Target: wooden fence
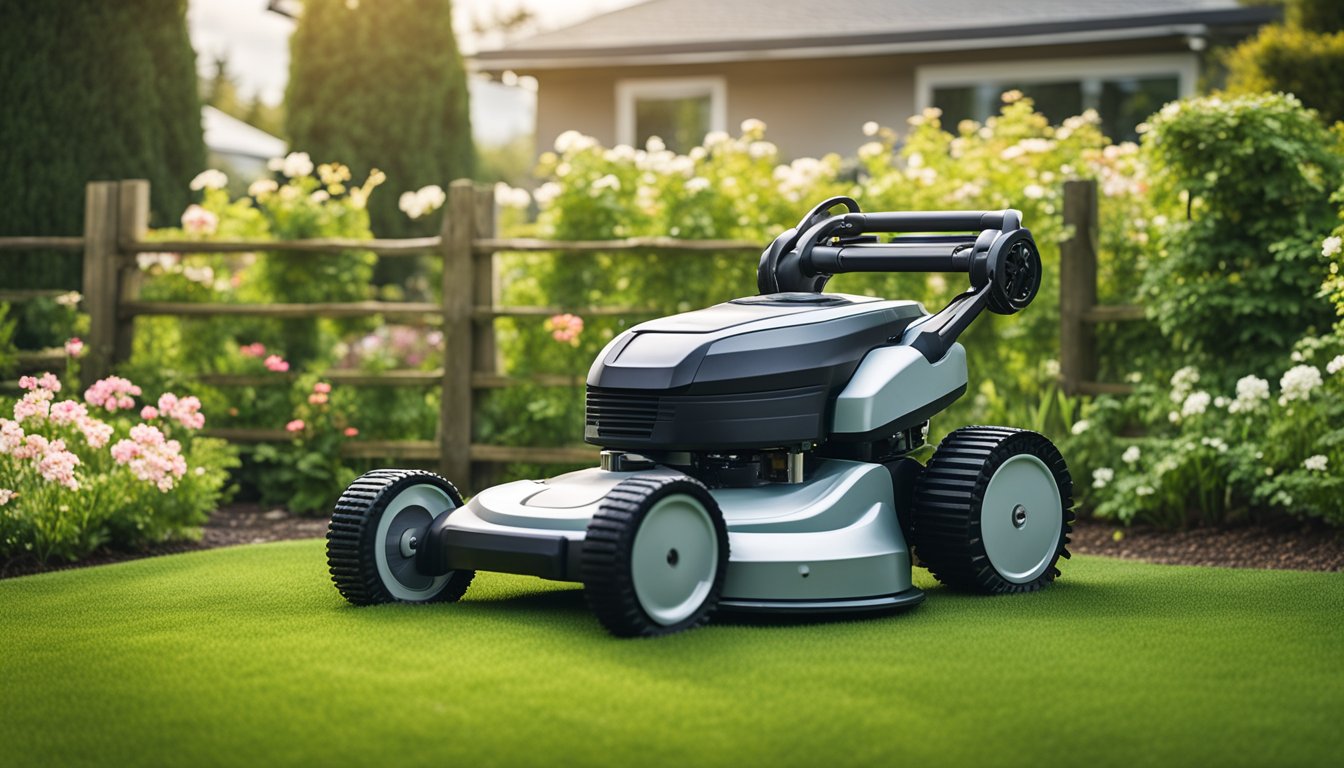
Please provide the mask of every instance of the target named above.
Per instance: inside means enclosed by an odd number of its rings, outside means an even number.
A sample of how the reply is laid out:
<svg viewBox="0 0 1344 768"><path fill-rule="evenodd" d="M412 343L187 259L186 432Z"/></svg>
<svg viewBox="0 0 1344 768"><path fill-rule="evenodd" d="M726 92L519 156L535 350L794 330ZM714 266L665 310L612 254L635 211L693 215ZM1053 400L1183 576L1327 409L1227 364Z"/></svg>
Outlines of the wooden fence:
<svg viewBox="0 0 1344 768"><path fill-rule="evenodd" d="M343 449L346 456L435 462L443 473L473 491L492 465L505 462L576 463L596 461L596 449L588 446L550 447L499 446L472 442L475 392L526 383L548 386L582 386L582 377L547 375L518 378L499 373L493 320L502 317L547 317L564 311L589 316L636 316L648 311L626 307L500 307L494 255L501 252L646 253L651 251L689 255L734 252L756 256L764 244L746 241L657 238L587 241L496 238L493 192L462 179L451 184L438 237L364 240L327 239L208 242L147 240L150 186L144 179L88 183L83 237L0 237L0 250L83 250L83 307L91 319L83 377L90 381L104 376L130 355L135 317L161 315L181 317L240 316L278 318L344 318L376 316L443 323L446 361L470 361L470 365L446 363L434 371L405 370L371 374L355 370L328 370L323 377L336 384L389 387L442 387L441 408L435 440L350 441ZM429 254L442 259L442 297L440 303L378 301L278 304L147 302L139 297L140 277L137 255L149 252L229 253L283 250L310 253L316 258L356 248L390 258ZM1127 385L1096 383L1097 361L1093 328L1096 323L1142 318L1142 308L1096 306L1097 215L1095 182L1071 181L1064 187L1064 219L1075 235L1063 245L1061 269L1061 383L1071 393L1125 392ZM240 442L282 441L290 438L282 429L214 428L208 433ZM199 378L216 386L265 386L283 380L275 376L208 374ZM20 363L29 368L61 362L60 351L25 353ZM58 291L0 291L0 301L20 301L62 293Z"/></svg>

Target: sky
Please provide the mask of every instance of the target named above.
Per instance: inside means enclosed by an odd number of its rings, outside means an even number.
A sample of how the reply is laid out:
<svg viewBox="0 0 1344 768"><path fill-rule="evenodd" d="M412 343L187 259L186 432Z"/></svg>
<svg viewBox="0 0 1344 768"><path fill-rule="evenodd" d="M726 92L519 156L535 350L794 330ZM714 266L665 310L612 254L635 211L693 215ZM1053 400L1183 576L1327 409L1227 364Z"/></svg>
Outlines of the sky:
<svg viewBox="0 0 1344 768"><path fill-rule="evenodd" d="M245 96L260 92L267 102L282 101L288 73L288 38L295 22L266 10L268 0L189 0L188 21L192 41L198 55L198 69L204 74L210 74L216 56L225 54ZM534 11L542 28L553 29L574 23L596 14L635 4L638 0L458 0L454 4L455 27L463 50L470 53L479 47L471 32L471 20L524 7ZM532 131L535 111L535 95L524 88L513 88L472 79L472 127L478 141L495 142Z"/></svg>

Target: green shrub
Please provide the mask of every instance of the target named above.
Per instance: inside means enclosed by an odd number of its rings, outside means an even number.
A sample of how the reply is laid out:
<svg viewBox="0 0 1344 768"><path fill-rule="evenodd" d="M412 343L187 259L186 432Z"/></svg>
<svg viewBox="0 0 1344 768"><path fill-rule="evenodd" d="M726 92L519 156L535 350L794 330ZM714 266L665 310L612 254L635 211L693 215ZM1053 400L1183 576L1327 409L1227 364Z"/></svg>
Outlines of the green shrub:
<svg viewBox="0 0 1344 768"><path fill-rule="evenodd" d="M51 373L20 380L26 392L19 401L0 400L0 406L15 419L0 419L0 560L26 558L41 562L78 559L105 545L123 549L136 549L172 539L189 539L199 535L199 527L224 496L229 470L238 465L234 450L224 442L195 435L205 421L198 399L165 393L151 406L138 410L141 388L124 379L110 378L94 383L81 398L57 399L63 384Z"/></svg>
<svg viewBox="0 0 1344 768"><path fill-rule="evenodd" d="M1280 95L1216 96L1171 103L1152 118L1143 151L1154 183L1156 202L1169 218L1143 276L1143 297L1150 316L1190 362L1219 377L1224 386L1239 374L1212 364L1237 359L1243 372L1267 376L1300 336L1326 328L1331 314L1328 305L1312 298L1320 286L1322 264L1319 241L1336 219L1329 197L1344 174L1339 142L1294 97Z"/></svg>
<svg viewBox="0 0 1344 768"><path fill-rule="evenodd" d="M291 41L291 67L286 99L286 124L291 146L323 158L342 158L358 175L382 168L395 189L415 189L432 184L444 186L453 179L470 177L474 169L474 152L469 120L466 75L453 33L451 0L384 0L357 4L339 0L308 0ZM392 198L370 200L373 230L383 237L430 234L433 222L410 222L399 213Z"/></svg>
<svg viewBox="0 0 1344 768"><path fill-rule="evenodd" d="M83 225L85 183L97 179L143 178L152 181L154 218L159 225L172 221L187 203L187 181L205 165L194 56L185 25L186 0L129 0L96 4L77 0L52 0L40 3L0 3L0 99L7 113L0 125L0 177L22 186L19 194L10 195L0 214L0 235L78 235ZM8 285L37 288L79 288L80 255L42 252L8 257Z"/></svg>
<svg viewBox="0 0 1344 768"><path fill-rule="evenodd" d="M1263 27L1257 36L1243 43L1230 53L1227 60L1229 73L1228 89L1235 93L1281 92L1295 95L1306 105L1318 111L1327 122L1344 119L1344 95L1337 85L1344 79L1344 32L1323 33L1316 28L1274 25Z"/></svg>

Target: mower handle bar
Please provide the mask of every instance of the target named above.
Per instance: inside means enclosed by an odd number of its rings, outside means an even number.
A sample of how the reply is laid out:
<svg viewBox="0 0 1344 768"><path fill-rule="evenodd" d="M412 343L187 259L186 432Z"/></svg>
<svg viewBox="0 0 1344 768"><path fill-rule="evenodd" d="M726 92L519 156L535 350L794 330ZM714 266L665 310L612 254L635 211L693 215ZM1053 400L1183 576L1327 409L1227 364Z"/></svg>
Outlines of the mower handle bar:
<svg viewBox="0 0 1344 768"><path fill-rule="evenodd" d="M1015 208L996 211L957 211L846 213L832 219L839 219L842 231L835 233L844 236L865 233L930 232L947 232L995 230L1006 231L1021 228L1021 215Z"/></svg>

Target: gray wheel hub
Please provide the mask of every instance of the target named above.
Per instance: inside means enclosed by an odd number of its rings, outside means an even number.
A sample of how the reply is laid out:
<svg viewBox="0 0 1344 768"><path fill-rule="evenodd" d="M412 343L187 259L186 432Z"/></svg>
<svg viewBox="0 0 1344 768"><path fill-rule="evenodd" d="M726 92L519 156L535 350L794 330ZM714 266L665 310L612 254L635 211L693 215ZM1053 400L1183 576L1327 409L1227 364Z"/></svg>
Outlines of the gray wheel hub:
<svg viewBox="0 0 1344 768"><path fill-rule="evenodd" d="M443 589L452 573L434 577L420 573L416 567L416 551L430 524L438 515L456 506L444 491L431 484L412 485L398 493L390 502L379 519L376 535L375 560L379 576L385 588L395 598L408 601L422 601L430 599Z"/></svg>
<svg viewBox="0 0 1344 768"><path fill-rule="evenodd" d="M672 494L656 502L646 515L635 535L631 553L631 573L636 596L645 613L656 623L666 626L675 624L692 616L706 600L713 586L719 562L718 541L711 515L700 502L687 494Z"/></svg>
<svg viewBox="0 0 1344 768"><path fill-rule="evenodd" d="M998 467L987 486L981 506L981 533L986 553L995 570L1007 581L1020 584L1033 581L1041 576L1054 560L1063 528L1063 510L1058 488L1051 472L1042 460L1026 453L1013 456Z"/></svg>

